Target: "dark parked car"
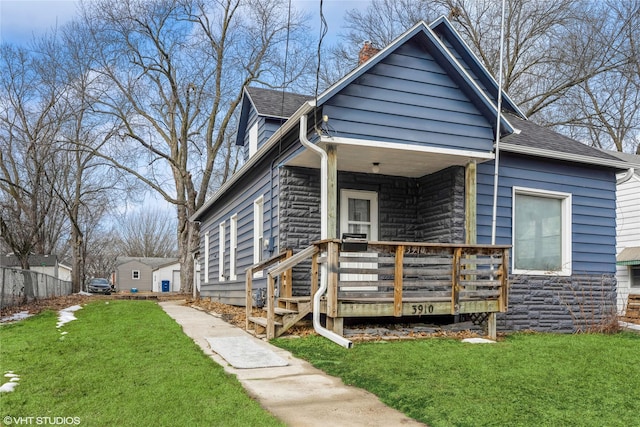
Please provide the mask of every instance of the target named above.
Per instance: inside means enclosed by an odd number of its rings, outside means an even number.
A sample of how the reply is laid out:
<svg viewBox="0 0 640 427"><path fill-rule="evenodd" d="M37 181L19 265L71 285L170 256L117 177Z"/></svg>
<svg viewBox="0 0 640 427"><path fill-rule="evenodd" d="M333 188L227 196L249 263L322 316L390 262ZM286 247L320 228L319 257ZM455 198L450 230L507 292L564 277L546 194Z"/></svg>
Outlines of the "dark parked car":
<svg viewBox="0 0 640 427"><path fill-rule="evenodd" d="M102 278L94 278L90 280L87 288L88 292L93 293L100 293L108 295L112 292L112 288L110 284L108 279Z"/></svg>

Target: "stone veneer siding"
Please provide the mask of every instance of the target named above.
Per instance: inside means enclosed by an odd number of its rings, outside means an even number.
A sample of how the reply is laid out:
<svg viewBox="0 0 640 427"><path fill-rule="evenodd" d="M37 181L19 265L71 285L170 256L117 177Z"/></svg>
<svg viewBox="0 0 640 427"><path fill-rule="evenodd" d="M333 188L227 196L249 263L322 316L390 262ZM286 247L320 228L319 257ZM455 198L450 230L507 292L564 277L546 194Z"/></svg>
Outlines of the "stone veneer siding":
<svg viewBox="0 0 640 427"><path fill-rule="evenodd" d="M592 326L597 326L608 320L616 313L616 280L614 275L599 275L577 274L569 277L547 276L530 276L522 275L510 276L509 303L507 312L498 314L497 323L498 329L506 332L528 330L569 333L588 330Z"/></svg>
<svg viewBox="0 0 640 427"><path fill-rule="evenodd" d="M461 167L451 167L436 173L417 179L419 196L417 206L417 220L418 226L415 240L427 242L450 243L463 243L465 239L465 169Z"/></svg>

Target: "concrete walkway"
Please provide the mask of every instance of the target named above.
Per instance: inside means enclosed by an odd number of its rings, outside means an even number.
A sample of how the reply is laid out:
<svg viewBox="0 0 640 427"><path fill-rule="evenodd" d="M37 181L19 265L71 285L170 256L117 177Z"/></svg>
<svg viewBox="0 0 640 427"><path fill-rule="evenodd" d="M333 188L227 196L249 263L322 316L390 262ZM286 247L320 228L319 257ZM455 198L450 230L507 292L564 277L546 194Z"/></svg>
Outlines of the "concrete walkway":
<svg viewBox="0 0 640 427"><path fill-rule="evenodd" d="M192 338L202 349L228 372L235 375L250 395L258 401L263 407L289 426L320 427L334 426L338 427L363 426L424 426L424 425L385 405L374 395L361 389L345 385L340 379L332 377L313 367L309 363L295 358L287 351L280 349L252 336L244 331L207 312L183 305L184 301L168 301L159 303L168 315L181 325L186 335ZM270 349L282 358L289 362L289 366L279 367L244 369L236 369L211 350L205 338L231 337L248 336L256 344Z"/></svg>

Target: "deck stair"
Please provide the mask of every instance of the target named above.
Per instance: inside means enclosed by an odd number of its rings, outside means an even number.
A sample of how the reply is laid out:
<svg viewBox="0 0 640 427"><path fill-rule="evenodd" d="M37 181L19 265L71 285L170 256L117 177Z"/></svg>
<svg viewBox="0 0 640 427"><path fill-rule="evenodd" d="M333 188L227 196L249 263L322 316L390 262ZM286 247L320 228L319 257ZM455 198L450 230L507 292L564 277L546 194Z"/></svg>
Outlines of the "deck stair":
<svg viewBox="0 0 640 427"><path fill-rule="evenodd" d="M628 322L640 324L640 294L629 294L628 297L624 320Z"/></svg>
<svg viewBox="0 0 640 427"><path fill-rule="evenodd" d="M279 298L276 307L274 307L274 317L275 337L279 337L301 320L311 312L311 304L310 297L290 297L288 298ZM265 337L268 322L267 315L267 311L265 308L264 313L264 317L249 317L247 322L248 326L247 331L258 337Z"/></svg>

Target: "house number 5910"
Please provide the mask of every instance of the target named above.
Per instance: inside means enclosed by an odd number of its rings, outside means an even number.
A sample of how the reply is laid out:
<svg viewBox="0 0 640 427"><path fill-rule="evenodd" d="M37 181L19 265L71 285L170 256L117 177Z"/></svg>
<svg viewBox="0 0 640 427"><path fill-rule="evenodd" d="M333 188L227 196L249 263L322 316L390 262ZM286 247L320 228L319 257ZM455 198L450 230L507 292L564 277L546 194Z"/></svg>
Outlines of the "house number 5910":
<svg viewBox="0 0 640 427"><path fill-rule="evenodd" d="M434 305L420 304L415 304L411 306L413 310L412 314L416 314L420 315L421 314L425 314L429 313L429 314L433 313L434 309Z"/></svg>

